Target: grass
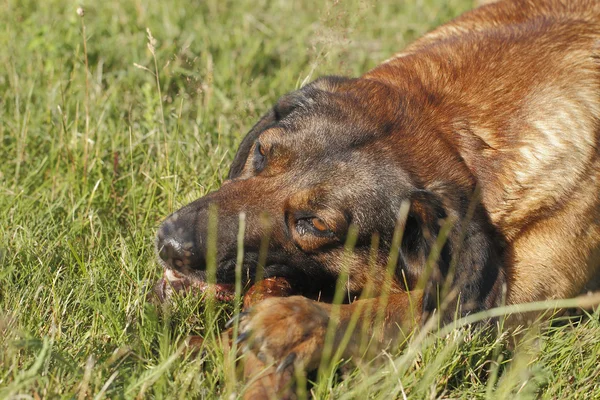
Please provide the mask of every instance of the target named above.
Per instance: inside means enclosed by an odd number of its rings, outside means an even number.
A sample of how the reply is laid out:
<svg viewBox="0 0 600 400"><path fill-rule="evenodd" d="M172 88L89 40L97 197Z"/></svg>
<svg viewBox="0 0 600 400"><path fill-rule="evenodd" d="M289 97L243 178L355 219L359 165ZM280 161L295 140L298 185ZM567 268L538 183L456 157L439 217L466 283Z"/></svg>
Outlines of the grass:
<svg viewBox="0 0 600 400"><path fill-rule="evenodd" d="M218 325L232 310L215 306L198 311L199 299L182 299L170 309L161 311L144 300L150 284L160 276L152 244L157 226L168 213L218 187L244 133L279 96L322 74L359 75L435 26L471 7L467 0L450 0L442 6L435 1L265 1L259 0L142 2L138 0L83 1L84 17L77 15L77 3L53 0L43 2L3 0L0 16L0 327L0 398L236 398L245 388L235 377L233 361L224 355L217 341ZM578 324L566 323L549 328L531 327L525 335L529 342L507 351L506 338L463 327L404 352L382 354L375 362L329 375L313 388L318 398L600 398L600 322L597 315ZM191 333L207 337L204 354L197 358L182 356L177 343Z"/></svg>

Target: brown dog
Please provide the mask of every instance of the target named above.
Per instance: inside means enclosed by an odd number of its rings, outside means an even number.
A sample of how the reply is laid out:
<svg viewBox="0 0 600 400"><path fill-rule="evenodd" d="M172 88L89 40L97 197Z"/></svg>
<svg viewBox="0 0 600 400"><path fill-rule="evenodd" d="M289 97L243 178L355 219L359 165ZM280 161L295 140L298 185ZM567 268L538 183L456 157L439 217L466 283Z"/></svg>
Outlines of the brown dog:
<svg viewBox="0 0 600 400"><path fill-rule="evenodd" d="M595 288L600 272L600 2L593 0L565 1L538 1L514 0L484 5L429 33L408 48L360 78L325 77L282 97L243 139L223 187L181 209L167 219L158 232L158 250L165 267L204 285L210 205L216 205L219 223L216 238L217 292L226 293L235 276L239 213L245 214L243 279L250 281L258 274L288 278L302 294L331 294L338 278L344 276L344 290L351 299L370 287L371 297L340 306L332 316L332 306L300 296L272 298L256 304L241 320L241 334L256 357L277 363L281 372L292 363L315 369L322 357L327 324L333 323L343 335L354 313L359 313L362 327L391 341L445 303L444 320L500 305L570 297ZM360 340L353 334L343 355L354 355ZM263 269L257 268L265 238L270 239ZM351 253L344 247L347 240L355 242ZM383 301L380 295L386 287L391 295Z"/></svg>

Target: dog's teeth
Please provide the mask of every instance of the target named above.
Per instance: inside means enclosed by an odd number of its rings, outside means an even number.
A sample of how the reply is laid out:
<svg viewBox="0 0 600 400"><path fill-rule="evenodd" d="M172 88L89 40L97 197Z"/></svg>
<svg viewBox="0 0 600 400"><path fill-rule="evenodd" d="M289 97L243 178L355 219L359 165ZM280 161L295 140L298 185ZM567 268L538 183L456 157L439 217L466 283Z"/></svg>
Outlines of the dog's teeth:
<svg viewBox="0 0 600 400"><path fill-rule="evenodd" d="M181 279L182 278L175 273L175 272L170 269L166 269L164 273L164 277L170 282L180 281Z"/></svg>

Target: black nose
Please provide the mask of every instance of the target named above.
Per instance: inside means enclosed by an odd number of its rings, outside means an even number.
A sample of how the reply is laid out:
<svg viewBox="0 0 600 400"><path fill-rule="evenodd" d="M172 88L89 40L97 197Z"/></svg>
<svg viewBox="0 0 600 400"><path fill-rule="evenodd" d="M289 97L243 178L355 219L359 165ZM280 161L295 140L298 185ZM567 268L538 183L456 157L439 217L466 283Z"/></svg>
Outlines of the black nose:
<svg viewBox="0 0 600 400"><path fill-rule="evenodd" d="M179 218L177 214L173 214L160 227L158 233L157 248L159 256L168 266L174 269L179 269L183 267L188 267L194 269L204 269L204 260L197 248L195 241L194 229L189 222Z"/></svg>

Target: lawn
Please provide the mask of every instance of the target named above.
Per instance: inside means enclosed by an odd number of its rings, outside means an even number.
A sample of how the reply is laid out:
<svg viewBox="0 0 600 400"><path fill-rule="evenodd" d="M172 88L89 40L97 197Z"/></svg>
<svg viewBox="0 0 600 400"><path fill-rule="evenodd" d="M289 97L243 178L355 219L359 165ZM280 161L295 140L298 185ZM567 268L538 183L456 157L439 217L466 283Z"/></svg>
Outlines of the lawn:
<svg viewBox="0 0 600 400"><path fill-rule="evenodd" d="M223 352L217 338L219 326L233 310L215 304L199 308L199 298L178 299L172 307L160 309L146 301L146 294L161 272L155 260L154 235L161 220L173 210L219 187L242 136L279 96L323 74L358 75L381 62L428 30L472 7L470 0L420 1L221 0L144 2L137 0L91 2L5 0L0 3L0 325L0 399L78 398L238 398L245 387L236 377L234 360ZM317 398L575 398L600 398L600 319L595 315L576 324L570 321L528 329L523 346L507 347L508 337L465 327L438 337L430 336L401 351L381 354L374 363L344 368L309 387ZM180 341L191 333L206 336L204 350L198 358L181 354Z"/></svg>

